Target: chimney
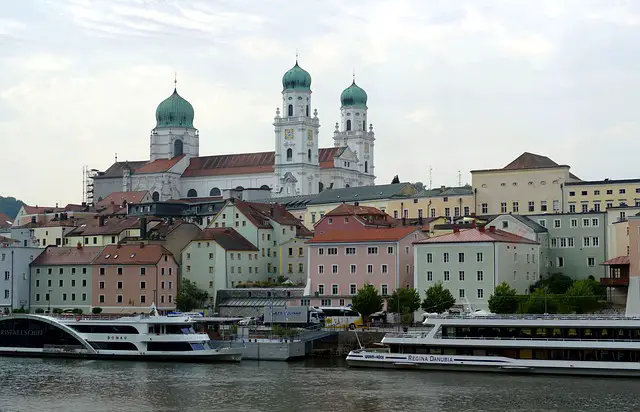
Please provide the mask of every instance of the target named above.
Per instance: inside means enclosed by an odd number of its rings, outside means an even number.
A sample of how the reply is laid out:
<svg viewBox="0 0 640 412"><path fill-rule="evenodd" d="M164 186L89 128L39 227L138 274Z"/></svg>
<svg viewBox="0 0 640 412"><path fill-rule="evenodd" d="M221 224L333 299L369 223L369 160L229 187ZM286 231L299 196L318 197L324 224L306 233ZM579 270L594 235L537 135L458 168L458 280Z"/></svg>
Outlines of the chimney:
<svg viewBox="0 0 640 412"><path fill-rule="evenodd" d="M474 218L472 221L472 228L476 228L476 221Z"/></svg>
<svg viewBox="0 0 640 412"><path fill-rule="evenodd" d="M147 234L147 219L145 218L140 218L140 237L141 239L145 239Z"/></svg>
<svg viewBox="0 0 640 412"><path fill-rule="evenodd" d="M105 223L105 216L101 215L100 215L98 219L99 219L99 227L103 227Z"/></svg>
<svg viewBox="0 0 640 412"><path fill-rule="evenodd" d="M457 225L453 227L453 233L459 233L460 231L459 227Z"/></svg>
<svg viewBox="0 0 640 412"><path fill-rule="evenodd" d="M495 233L495 225L494 227L493 225L489 227L489 231L492 233Z"/></svg>
<svg viewBox="0 0 640 412"><path fill-rule="evenodd" d="M484 233L485 231L485 227L484 225L480 225L478 228L480 232Z"/></svg>
<svg viewBox="0 0 640 412"><path fill-rule="evenodd" d="M82 245L79 241L76 246L77 249L82 249L83 246Z"/></svg>
<svg viewBox="0 0 640 412"><path fill-rule="evenodd" d="M140 249L144 248L145 246L144 242L140 242Z"/></svg>
<svg viewBox="0 0 640 412"><path fill-rule="evenodd" d="M82 202L81 206L82 205L84 207L88 206L87 205L87 202Z"/></svg>

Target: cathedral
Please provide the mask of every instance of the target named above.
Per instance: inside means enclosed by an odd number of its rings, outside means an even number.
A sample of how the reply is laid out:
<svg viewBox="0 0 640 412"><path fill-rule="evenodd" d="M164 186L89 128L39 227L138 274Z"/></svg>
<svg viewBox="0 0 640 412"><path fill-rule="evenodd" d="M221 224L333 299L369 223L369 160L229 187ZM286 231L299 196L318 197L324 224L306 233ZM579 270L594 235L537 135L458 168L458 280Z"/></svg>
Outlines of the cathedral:
<svg viewBox="0 0 640 412"><path fill-rule="evenodd" d="M372 125L367 123L367 93L354 82L341 93L341 122L335 124L333 135L333 147L319 148L319 120L317 110L313 109L311 99L311 76L297 62L283 77L282 107L277 109L273 122L275 151L207 156L200 156L199 149L200 134L194 125L194 107L174 90L173 94L158 105L156 112L156 125L150 136L150 160L144 161L116 162L104 172L99 172L93 178L93 200L98 201L113 192L132 191L149 191L155 201L185 198L220 196L224 189L270 188L273 197L315 194L327 189L371 185L375 183L374 154L374 134Z"/></svg>

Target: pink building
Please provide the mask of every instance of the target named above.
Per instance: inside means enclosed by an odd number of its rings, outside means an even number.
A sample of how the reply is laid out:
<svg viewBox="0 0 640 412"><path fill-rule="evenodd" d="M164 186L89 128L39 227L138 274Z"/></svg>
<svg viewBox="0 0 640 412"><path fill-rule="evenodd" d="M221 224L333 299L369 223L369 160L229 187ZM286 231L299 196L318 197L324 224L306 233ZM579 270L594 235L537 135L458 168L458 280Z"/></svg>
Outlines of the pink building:
<svg viewBox="0 0 640 412"><path fill-rule="evenodd" d="M92 281L93 306L100 306L104 312L147 312L154 302L159 310L163 311L175 309L175 299L178 288L178 266L172 254L161 245L149 244L134 244L130 245L110 245L105 247L97 258L93 262Z"/></svg>
<svg viewBox="0 0 640 412"><path fill-rule="evenodd" d="M309 256L307 290L314 300L320 299L323 306L335 306L348 304L359 288L368 283L375 286L382 295L390 295L395 288L413 287L413 243L427 238L420 228L407 226L390 228L367 228L360 230L333 230L317 234L309 242Z"/></svg>
<svg viewBox="0 0 640 412"><path fill-rule="evenodd" d="M343 204L328 212L315 226L313 231L317 234L324 234L325 232L337 230L362 230L373 227L389 227L393 226L395 222L393 218L377 208L368 206L358 206L350 204Z"/></svg>

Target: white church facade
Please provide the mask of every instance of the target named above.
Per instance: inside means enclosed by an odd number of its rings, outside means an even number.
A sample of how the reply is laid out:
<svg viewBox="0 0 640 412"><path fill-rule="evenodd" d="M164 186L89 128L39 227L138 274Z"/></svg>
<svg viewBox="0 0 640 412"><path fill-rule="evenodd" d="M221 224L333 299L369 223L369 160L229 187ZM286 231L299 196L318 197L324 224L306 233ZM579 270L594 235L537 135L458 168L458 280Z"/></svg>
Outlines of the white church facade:
<svg viewBox="0 0 640 412"><path fill-rule="evenodd" d="M177 89L159 105L156 111L156 126L150 134L150 157L149 161L117 162L93 178L93 198L97 201L113 192L130 191L150 191L153 199L163 201L171 199L218 196L226 189L270 188L273 197L314 194L326 189L373 185L375 181L374 148L375 137L372 125L368 124L367 93L354 83L341 93L341 122L335 124L333 135L333 147L319 148L319 118L311 103L311 76L297 64L283 75L282 107L277 109L274 121L274 152L265 152L207 156L199 156L199 132L194 126L194 110L192 105L178 94Z"/></svg>

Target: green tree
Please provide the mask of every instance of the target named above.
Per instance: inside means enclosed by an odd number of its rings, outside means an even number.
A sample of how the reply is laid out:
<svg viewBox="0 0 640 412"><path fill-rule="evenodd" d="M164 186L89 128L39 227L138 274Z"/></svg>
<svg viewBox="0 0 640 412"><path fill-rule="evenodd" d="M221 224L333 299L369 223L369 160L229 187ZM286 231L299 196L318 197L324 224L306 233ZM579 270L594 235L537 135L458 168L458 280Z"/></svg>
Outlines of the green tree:
<svg viewBox="0 0 640 412"><path fill-rule="evenodd" d="M18 212L24 203L20 200L13 197L6 197L0 196L0 213L6 214L8 216L12 219L16 217Z"/></svg>
<svg viewBox="0 0 640 412"><path fill-rule="evenodd" d="M595 287L600 285L594 285L595 281L588 279L580 280L574 282L572 286L568 289L563 298L565 306L567 307L568 311L581 314L584 313L592 312L600 307L598 300L598 297L594 291Z"/></svg>
<svg viewBox="0 0 640 412"><path fill-rule="evenodd" d="M417 290L412 288L408 289L404 288L394 290L394 291L387 301L387 312L393 312L402 314L403 319L407 318L421 307L421 302L419 294Z"/></svg>
<svg viewBox="0 0 640 412"><path fill-rule="evenodd" d="M98 314L102 313L102 308L100 307L93 307L92 309L92 313L94 314Z"/></svg>
<svg viewBox="0 0 640 412"><path fill-rule="evenodd" d="M489 310L493 313L500 314L511 314L516 313L519 305L519 301L516 290L510 286L505 282L503 282L496 287L494 294L491 295L488 301Z"/></svg>
<svg viewBox="0 0 640 412"><path fill-rule="evenodd" d="M392 184L396 184L400 183L400 180L398 176L399 175L395 175L391 183Z"/></svg>
<svg viewBox="0 0 640 412"><path fill-rule="evenodd" d="M573 282L572 278L563 274L563 273L558 272L550 275L546 277L540 279L532 285L531 285L529 289L532 294L536 289L541 288L545 288L549 294L558 294L556 295L564 294L571 286Z"/></svg>
<svg viewBox="0 0 640 412"><path fill-rule="evenodd" d="M421 308L425 311L431 313L443 313L452 307L455 303L455 299L449 290L444 288L442 282L439 282L427 289L425 298L422 302Z"/></svg>
<svg viewBox="0 0 640 412"><path fill-rule="evenodd" d="M375 287L369 284L365 284L362 288L358 289L357 293L352 300L352 307L362 315L366 324L366 319L372 314L381 310L383 306L384 301Z"/></svg>
<svg viewBox="0 0 640 412"><path fill-rule="evenodd" d="M178 293L175 300L177 310L184 312L189 312L196 308L200 308L204 306L204 303L209 297L207 292L198 288L196 284L188 279L182 279Z"/></svg>
<svg viewBox="0 0 640 412"><path fill-rule="evenodd" d="M548 293L546 289L541 287L534 290L527 298L522 312L531 314L558 313L558 305L555 296Z"/></svg>

